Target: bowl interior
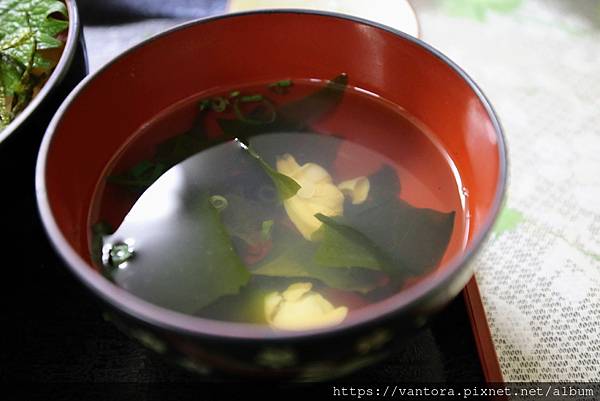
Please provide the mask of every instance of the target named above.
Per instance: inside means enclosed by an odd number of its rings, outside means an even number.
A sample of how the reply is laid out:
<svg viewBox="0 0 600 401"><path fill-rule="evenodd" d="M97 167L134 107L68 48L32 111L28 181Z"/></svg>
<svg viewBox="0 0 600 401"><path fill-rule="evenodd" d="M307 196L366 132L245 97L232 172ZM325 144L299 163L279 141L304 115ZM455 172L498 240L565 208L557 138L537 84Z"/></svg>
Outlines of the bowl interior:
<svg viewBox="0 0 600 401"><path fill-rule="evenodd" d="M351 85L373 92L399 105L433 132L454 161L464 185L470 192L468 208L470 223L467 247L474 245L488 228L497 210L504 182L504 149L499 128L489 107L480 94L459 71L450 65L440 56L412 39L362 21L318 14L283 11L244 14L201 21L162 35L127 53L80 86L65 104L49 131L38 167L38 190L43 194L42 215L47 204L46 222L50 219L64 239L52 238L61 252L65 246L89 264L88 239L88 216L95 188L107 164L133 133L167 107L202 91L252 82L294 78L331 78L342 72L348 73ZM464 255L464 245L450 245L444 260L448 262ZM401 154L392 137L382 148L392 159Z"/></svg>

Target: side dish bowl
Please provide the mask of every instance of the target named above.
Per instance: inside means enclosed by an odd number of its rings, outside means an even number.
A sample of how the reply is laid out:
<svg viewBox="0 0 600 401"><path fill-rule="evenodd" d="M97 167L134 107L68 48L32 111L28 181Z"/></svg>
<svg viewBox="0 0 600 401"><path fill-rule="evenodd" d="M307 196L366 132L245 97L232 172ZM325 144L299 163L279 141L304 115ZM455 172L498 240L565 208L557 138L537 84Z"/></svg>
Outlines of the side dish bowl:
<svg viewBox="0 0 600 401"><path fill-rule="evenodd" d="M179 364L203 374L228 374L296 380L321 380L346 373L379 360L428 322L428 318L459 293L474 273L469 263L490 230L502 202L506 178L506 156L501 127L491 105L473 81L448 58L421 41L377 23L335 14L289 10L234 14L192 22L156 36L135 47L80 84L59 109L44 138L37 164L36 187L39 210L50 240L71 271L108 310L109 319L134 338ZM352 84L395 103L430 129L453 160L464 185L469 190L468 217L470 227L465 248L448 250L441 267L420 282L383 301L356 311L338 326L299 332L277 332L265 327L208 320L172 312L146 302L115 286L92 267L89 252L88 218L95 188L111 159L141 126L170 105L206 90L251 82L277 80L283 77L327 79L346 71ZM393 140L385 146L394 148Z"/></svg>
<svg viewBox="0 0 600 401"><path fill-rule="evenodd" d="M15 137L27 135L39 142L53 113L68 94L87 73L87 64L81 24L75 0L65 0L67 8L69 25L66 34L65 44L57 64L47 80L42 86L39 92L29 103L21 113L17 115L13 121L0 132L0 144L3 148L13 141L19 141ZM45 119L45 125L36 123Z"/></svg>

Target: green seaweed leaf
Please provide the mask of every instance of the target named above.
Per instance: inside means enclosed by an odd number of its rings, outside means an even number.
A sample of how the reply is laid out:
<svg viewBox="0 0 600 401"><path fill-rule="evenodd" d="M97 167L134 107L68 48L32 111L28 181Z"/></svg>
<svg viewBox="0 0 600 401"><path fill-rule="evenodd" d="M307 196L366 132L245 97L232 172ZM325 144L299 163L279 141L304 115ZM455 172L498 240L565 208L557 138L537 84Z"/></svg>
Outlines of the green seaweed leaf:
<svg viewBox="0 0 600 401"><path fill-rule="evenodd" d="M305 132L310 131L310 125L334 110L342 98L348 83L348 75L340 74L316 92L301 99L283 105L276 110L276 114L269 120L257 124L258 119L250 115L248 119L253 123L240 119L217 119L219 126L226 135L237 137L247 142L253 136L266 133L280 132Z"/></svg>
<svg viewBox="0 0 600 401"><path fill-rule="evenodd" d="M302 187L292 178L279 172L272 167L255 151L250 147L244 145L244 147L253 158L258 161L263 169L271 179L276 188L279 197L282 201L293 197Z"/></svg>
<svg viewBox="0 0 600 401"><path fill-rule="evenodd" d="M247 284L241 288L239 294L233 295L226 295L220 298L198 311L195 315L201 317L215 320L230 321L244 323L263 324L267 324L265 312L265 297L270 293L277 291L283 291L296 281L288 278L280 278L261 276L252 276Z"/></svg>
<svg viewBox="0 0 600 401"><path fill-rule="evenodd" d="M104 243L117 243L123 238L135 238L142 247L128 263L126 269L114 269L111 273L112 280L132 293L148 301L170 309L185 313L194 313L223 296L235 294L248 282L250 275L245 265L235 251L231 238L222 221L219 211L212 206L208 194L202 194L186 205L184 209L168 217L169 224L165 224L165 216L144 214L149 205L154 205L161 196L162 189L160 181L141 196L115 233L104 238ZM177 224L178 230L165 230L166 225Z"/></svg>
<svg viewBox="0 0 600 401"><path fill-rule="evenodd" d="M252 246L270 239L273 222L270 218L274 213L273 208L274 204L267 204L233 194L224 195L229 205L221 212L221 216L223 223L232 237L239 238L247 244Z"/></svg>
<svg viewBox="0 0 600 401"><path fill-rule="evenodd" d="M366 236L374 244L380 249L385 250L388 263L381 266L385 272L396 278L422 274L430 270L436 266L444 255L452 234L454 226L455 212L444 213L435 210L415 207L397 197L400 184L395 170L387 165L369 178L371 182L371 191L367 200L362 204L346 208L345 220L349 226Z"/></svg>
<svg viewBox="0 0 600 401"><path fill-rule="evenodd" d="M342 223L333 218L325 216L321 214L314 215L324 224L313 234L312 239L317 241L319 245L314 257L316 263L322 266L329 267L360 267L380 271L384 260L380 250L363 234L349 226Z"/></svg>
<svg viewBox="0 0 600 401"><path fill-rule="evenodd" d="M368 269L357 267L333 269L317 264L315 256L319 244L306 240L291 230L284 227L275 226L273 236L278 239L274 244L275 248L271 250L269 257L251 270L254 275L274 277L312 279L317 280L330 287L350 291L357 291L363 293L367 293L378 287L383 277L381 273Z"/></svg>
<svg viewBox="0 0 600 401"><path fill-rule="evenodd" d="M108 182L127 188L135 192L142 192L149 187L169 169L179 163L191 156L212 145L222 142L224 138L210 140L197 131L201 128L198 121L191 130L182 134L174 136L157 145L155 153L150 160L143 160L129 169L121 173L109 177Z"/></svg>
<svg viewBox="0 0 600 401"><path fill-rule="evenodd" d="M258 104L254 111L240 117L238 108L238 119L217 118L217 122L223 134L215 138L209 138L204 131L202 123L205 116L205 112L214 107L214 99L221 99L217 105L217 110L224 112L226 98L205 99L199 102L199 115L192 128L185 133L171 137L158 145L152 159L142 161L128 170L110 177L108 182L128 188L138 193L145 190L170 168L191 156L211 146L238 138L243 143L252 144L251 138L260 134L272 132L309 131L308 124L317 120L333 110L342 97L348 82L347 75L341 74L318 91L302 99L286 104L277 109L262 95L243 96L237 91L232 92L234 103L241 102ZM293 179L277 172L269 163L275 156L286 152L270 152L268 158L262 158L262 149L259 149L261 156L254 152L253 154L275 184L281 200L285 200L296 194L300 187ZM303 137L290 136L291 143L284 145L289 150L292 146L299 155L298 161L302 161L302 156L312 143ZM334 159L336 146L329 146L327 163ZM277 84L286 88L292 85L292 81L284 80ZM135 174L140 169L144 170L144 174ZM337 141L329 143L337 145ZM323 166L327 167L326 161Z"/></svg>
<svg viewBox="0 0 600 401"><path fill-rule="evenodd" d="M342 99L348 84L348 74L342 73L327 83L323 88L312 94L302 99L285 104L279 108L278 113L281 119L289 124L288 131L299 131L317 121L335 109Z"/></svg>
<svg viewBox="0 0 600 401"><path fill-rule="evenodd" d="M114 184L127 187L134 190L141 192L153 184L167 169L164 164L146 160L144 160L133 166L129 171L128 171L123 174L108 177L108 182Z"/></svg>
<svg viewBox="0 0 600 401"><path fill-rule="evenodd" d="M101 221L92 226L91 230L92 234L91 241L91 253L92 261L100 266L102 263L102 254L103 238L110 234L114 231L112 227L107 222Z"/></svg>

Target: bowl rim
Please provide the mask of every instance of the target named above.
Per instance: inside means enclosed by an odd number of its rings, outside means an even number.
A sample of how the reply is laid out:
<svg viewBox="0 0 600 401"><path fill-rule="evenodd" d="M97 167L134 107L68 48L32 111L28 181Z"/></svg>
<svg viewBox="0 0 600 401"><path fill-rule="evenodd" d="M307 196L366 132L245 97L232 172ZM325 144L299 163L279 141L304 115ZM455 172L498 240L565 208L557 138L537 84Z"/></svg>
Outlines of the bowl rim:
<svg viewBox="0 0 600 401"><path fill-rule="evenodd" d="M309 340L319 336L333 335L362 326L379 322L415 309L420 304L436 296L440 290L446 290L454 278L462 274L489 234L503 203L507 184L507 156L504 135L500 122L490 102L470 76L446 56L430 45L405 33L379 23L353 16L333 12L293 9L277 9L240 12L198 19L181 24L157 34L132 47L83 80L63 102L49 125L40 147L36 168L35 183L38 210L50 242L74 275L99 298L122 313L146 324L167 331L194 337L216 337L229 340L277 340L296 339ZM98 273L75 252L63 235L54 218L46 190L46 166L48 153L58 126L69 107L93 80L131 53L153 41L181 30L223 19L235 19L258 14L290 14L311 15L344 20L373 27L393 34L401 39L420 47L444 63L468 84L485 109L493 125L496 136L499 160L499 173L494 198L489 215L467 248L447 262L437 275L429 275L413 286L377 303L369 305L352 313L348 318L338 325L296 332L292 331L277 331L265 326L212 320L183 314L150 303L118 287ZM450 294L453 298L463 287Z"/></svg>
<svg viewBox="0 0 600 401"><path fill-rule="evenodd" d="M64 0L68 11L68 15L69 27L67 31L67 39L58 63L38 94L29 103L21 113L0 132L0 145L10 137L24 122L30 118L35 111L65 78L74 59L81 31L81 24L77 5L75 0Z"/></svg>

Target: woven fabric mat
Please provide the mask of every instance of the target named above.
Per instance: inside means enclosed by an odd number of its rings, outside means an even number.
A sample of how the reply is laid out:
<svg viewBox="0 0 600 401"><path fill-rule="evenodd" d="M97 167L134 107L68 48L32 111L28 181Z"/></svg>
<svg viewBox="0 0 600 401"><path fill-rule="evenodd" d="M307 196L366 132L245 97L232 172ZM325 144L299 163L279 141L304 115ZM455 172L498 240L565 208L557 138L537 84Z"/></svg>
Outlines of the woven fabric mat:
<svg viewBox="0 0 600 401"><path fill-rule="evenodd" d="M495 107L504 127L508 145L510 175L507 202L491 239L476 261L477 277L503 374L506 381L600 381L600 232L600 1L534 0L451 0L414 2L422 24L423 39L444 52L465 69L480 85Z"/></svg>

